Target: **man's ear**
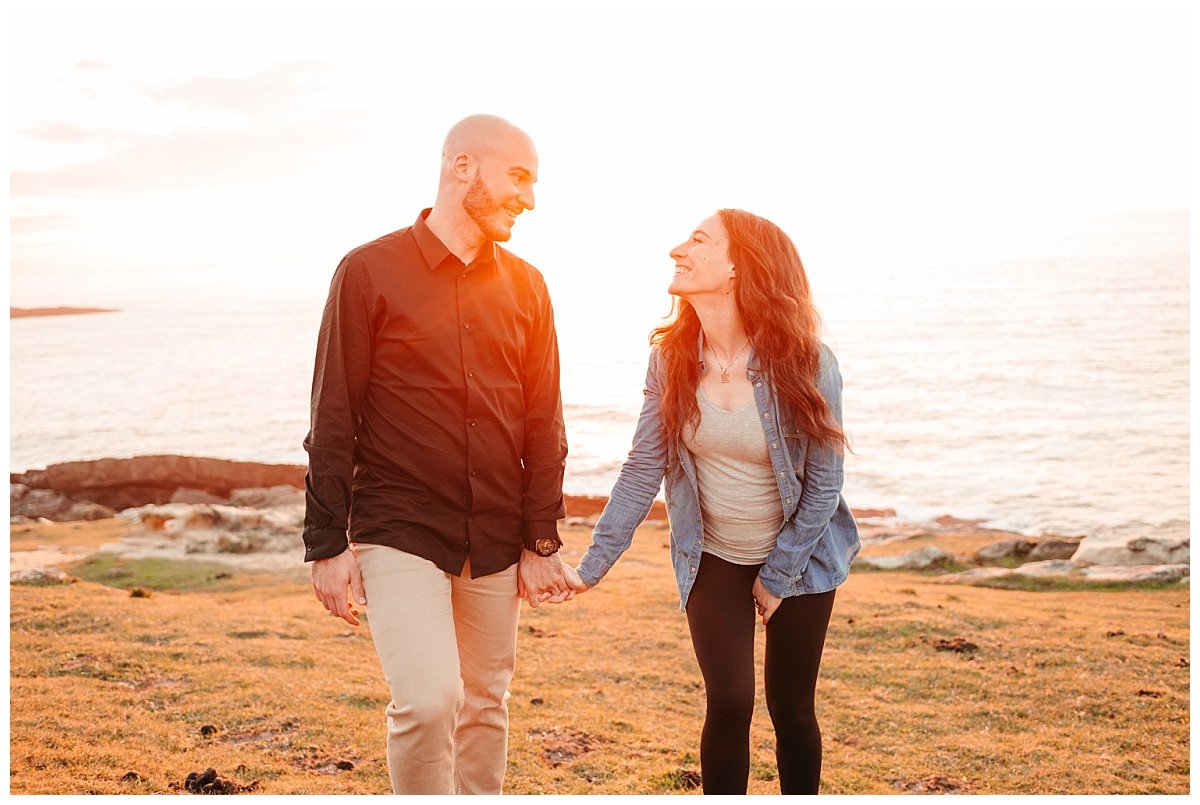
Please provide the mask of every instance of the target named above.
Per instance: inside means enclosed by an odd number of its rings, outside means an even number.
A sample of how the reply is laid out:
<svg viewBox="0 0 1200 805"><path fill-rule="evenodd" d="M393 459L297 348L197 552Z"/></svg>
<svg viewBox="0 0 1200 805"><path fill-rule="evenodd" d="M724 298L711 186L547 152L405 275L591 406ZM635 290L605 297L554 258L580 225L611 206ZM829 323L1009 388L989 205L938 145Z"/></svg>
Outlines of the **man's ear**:
<svg viewBox="0 0 1200 805"><path fill-rule="evenodd" d="M464 152L456 155L452 162L452 172L457 179L465 183L470 181L474 172L474 161L470 155Z"/></svg>

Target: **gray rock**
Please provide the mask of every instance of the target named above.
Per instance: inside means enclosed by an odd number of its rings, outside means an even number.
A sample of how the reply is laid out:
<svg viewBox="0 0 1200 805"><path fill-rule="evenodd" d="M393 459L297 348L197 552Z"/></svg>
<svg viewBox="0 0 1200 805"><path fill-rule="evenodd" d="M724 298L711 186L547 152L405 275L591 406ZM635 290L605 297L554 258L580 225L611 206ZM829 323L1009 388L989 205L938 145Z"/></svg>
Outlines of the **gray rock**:
<svg viewBox="0 0 1200 805"><path fill-rule="evenodd" d="M1014 574L1033 577L1065 576L1075 571L1079 568L1074 562L1066 560L1046 560L1037 562L1031 562L1021 565L1013 570Z"/></svg>
<svg viewBox="0 0 1200 805"><path fill-rule="evenodd" d="M938 580L949 582L973 581L1007 577L1013 575L1013 570L1007 568L997 567L981 567L970 569L961 573L951 574L942 577Z"/></svg>
<svg viewBox="0 0 1200 805"><path fill-rule="evenodd" d="M899 569L920 570L946 566L953 558L953 554L934 546L924 546L918 549L896 556L868 557L858 556L854 563L880 570L894 570Z"/></svg>
<svg viewBox="0 0 1200 805"><path fill-rule="evenodd" d="M1052 560L1062 560L1071 559L1079 548L1080 540L1076 539L1055 539L1043 539L1037 543L1029 554L1029 559L1033 561Z"/></svg>
<svg viewBox="0 0 1200 805"><path fill-rule="evenodd" d="M1089 581L1142 582L1172 583L1190 577L1190 566L1185 564L1171 564L1169 565L1116 566L1092 566L1083 568L1082 572Z"/></svg>
<svg viewBox="0 0 1200 805"><path fill-rule="evenodd" d="M112 509L97 503L83 501L73 503L60 519L64 521L94 520L111 518L116 516L116 512Z"/></svg>
<svg viewBox="0 0 1200 805"><path fill-rule="evenodd" d="M46 585L70 583L73 579L58 567L41 567L10 572L10 584Z"/></svg>
<svg viewBox="0 0 1200 805"><path fill-rule="evenodd" d="M175 504L141 506L121 512L120 516L131 521L130 538L123 541L144 546L146 537L153 537L164 547L172 545L186 554L210 553L225 554L294 551L299 542L304 513L302 506L289 509L262 509L214 504Z"/></svg>
<svg viewBox="0 0 1200 805"><path fill-rule="evenodd" d="M1094 565L1153 565L1186 564L1190 562L1190 538L1158 539L1142 536L1118 536L1114 537L1086 537L1081 543L1077 552L1072 558L1076 563Z"/></svg>
<svg viewBox="0 0 1200 805"><path fill-rule="evenodd" d="M1024 539L1006 539L982 547L976 553L976 557L982 560L989 561L1010 557L1023 557L1030 554L1036 545L1033 541Z"/></svg>
<svg viewBox="0 0 1200 805"><path fill-rule="evenodd" d="M18 499L10 502L10 509L11 515L21 515L35 519L43 518L54 521L66 519L66 514L76 502L63 494L50 489L29 489Z"/></svg>

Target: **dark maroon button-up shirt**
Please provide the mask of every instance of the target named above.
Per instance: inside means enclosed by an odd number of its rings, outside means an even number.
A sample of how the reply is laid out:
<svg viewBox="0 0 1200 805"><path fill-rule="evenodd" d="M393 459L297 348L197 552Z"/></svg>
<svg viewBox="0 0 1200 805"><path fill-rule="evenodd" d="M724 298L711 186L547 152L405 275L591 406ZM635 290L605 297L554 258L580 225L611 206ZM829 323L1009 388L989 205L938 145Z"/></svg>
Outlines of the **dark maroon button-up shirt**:
<svg viewBox="0 0 1200 805"><path fill-rule="evenodd" d="M469 554L473 577L496 573L518 561L522 545L557 532L556 520L565 515L562 484L567 449L560 394L558 348L549 294L540 272L495 243L466 266L427 228L425 209L413 225L350 251L335 271L319 334L312 394L311 429L303 444L309 455L304 541L306 561L338 555L349 541L387 545L427 559L445 571L459 575Z"/></svg>

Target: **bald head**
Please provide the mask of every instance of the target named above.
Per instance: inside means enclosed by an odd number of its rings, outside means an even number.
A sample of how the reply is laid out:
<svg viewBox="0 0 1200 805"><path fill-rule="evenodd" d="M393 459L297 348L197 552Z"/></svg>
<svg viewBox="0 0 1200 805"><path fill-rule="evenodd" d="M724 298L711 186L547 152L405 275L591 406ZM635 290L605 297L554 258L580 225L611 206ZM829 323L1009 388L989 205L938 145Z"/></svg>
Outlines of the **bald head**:
<svg viewBox="0 0 1200 805"><path fill-rule="evenodd" d="M533 150L533 143L527 134L508 121L498 116L483 114L479 114L466 117L453 126L448 133L443 148L443 162L452 162L457 155L464 153L477 158L483 154L511 147L523 147Z"/></svg>

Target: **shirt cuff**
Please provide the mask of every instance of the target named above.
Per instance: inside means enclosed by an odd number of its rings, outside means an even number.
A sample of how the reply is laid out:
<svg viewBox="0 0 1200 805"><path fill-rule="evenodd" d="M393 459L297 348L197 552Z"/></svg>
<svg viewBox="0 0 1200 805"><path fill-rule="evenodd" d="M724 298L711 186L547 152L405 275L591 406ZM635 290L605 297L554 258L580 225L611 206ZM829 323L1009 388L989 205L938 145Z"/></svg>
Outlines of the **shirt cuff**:
<svg viewBox="0 0 1200 805"><path fill-rule="evenodd" d="M303 535L305 551L304 561L309 562L319 559L331 558L344 552L348 546L347 534L345 528L307 529Z"/></svg>
<svg viewBox="0 0 1200 805"><path fill-rule="evenodd" d="M532 545L536 540L544 538L558 538L557 524L557 520L526 520L522 522L522 531L521 535L523 544L527 546Z"/></svg>
<svg viewBox="0 0 1200 805"><path fill-rule="evenodd" d="M768 565L764 565L759 574L759 579L766 590L773 595L782 598L798 595L798 579L794 580L772 570Z"/></svg>

